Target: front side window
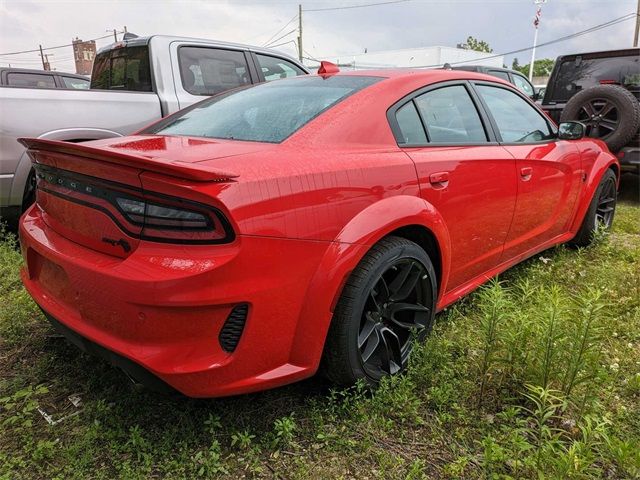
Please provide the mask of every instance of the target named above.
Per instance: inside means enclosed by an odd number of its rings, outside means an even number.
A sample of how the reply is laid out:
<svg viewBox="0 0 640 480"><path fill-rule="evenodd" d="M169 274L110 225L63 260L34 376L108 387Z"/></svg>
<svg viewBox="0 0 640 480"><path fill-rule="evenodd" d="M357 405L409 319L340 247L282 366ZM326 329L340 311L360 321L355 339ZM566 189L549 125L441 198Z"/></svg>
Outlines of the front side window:
<svg viewBox="0 0 640 480"><path fill-rule="evenodd" d="M19 87L38 88L56 88L54 77L51 75L42 74L20 73L16 72L7 74L7 81L8 85Z"/></svg>
<svg viewBox="0 0 640 480"><path fill-rule="evenodd" d="M554 135L545 119L530 103L514 92L503 88L484 85L477 85L476 87L486 104L496 123L503 142L512 143L529 143L542 141L554 138Z"/></svg>
<svg viewBox="0 0 640 480"><path fill-rule="evenodd" d="M517 74L513 74L513 83L515 87L526 95L530 97L534 97L534 90L532 85L523 77Z"/></svg>
<svg viewBox="0 0 640 480"><path fill-rule="evenodd" d="M206 47L190 47L184 46L179 49L178 56L183 87L188 92L194 95L214 95L235 88L251 84L248 68L244 53L240 51L219 49Z"/></svg>
<svg viewBox="0 0 640 480"><path fill-rule="evenodd" d="M296 65L291 62L278 58L266 55L256 54L257 59L261 70L264 76L265 81L269 81L303 75L306 73Z"/></svg>
<svg viewBox="0 0 640 480"><path fill-rule="evenodd" d="M212 98L185 110L150 128L146 133L189 136L278 143L285 139L321 113L358 91L383 79L379 77L361 76L334 76L326 78L318 76L304 76L275 82L265 83L244 89L236 90Z"/></svg>
<svg viewBox="0 0 640 480"><path fill-rule="evenodd" d="M508 82L510 82L509 76L507 72L502 71L498 70L489 70L488 73L489 74L496 77L500 78Z"/></svg>
<svg viewBox="0 0 640 480"><path fill-rule="evenodd" d="M478 112L469 94L463 85L457 85L436 89L415 97L415 102L425 124L429 143L474 143L487 141L487 136Z"/></svg>

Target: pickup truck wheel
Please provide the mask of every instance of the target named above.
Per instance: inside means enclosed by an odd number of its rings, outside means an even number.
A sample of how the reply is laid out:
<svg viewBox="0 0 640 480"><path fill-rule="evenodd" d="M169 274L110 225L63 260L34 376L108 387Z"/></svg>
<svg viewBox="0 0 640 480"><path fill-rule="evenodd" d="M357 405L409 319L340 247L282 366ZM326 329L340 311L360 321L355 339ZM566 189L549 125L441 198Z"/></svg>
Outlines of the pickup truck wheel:
<svg viewBox="0 0 640 480"><path fill-rule="evenodd" d="M593 241L596 231L600 228L610 229L614 217L617 200L616 176L612 170L608 169L604 174L595 192L581 226L577 234L569 243L570 246L577 247L585 247L590 245Z"/></svg>
<svg viewBox="0 0 640 480"><path fill-rule="evenodd" d="M616 152L628 144L638 131L640 124L640 104L633 94L621 86L613 85L600 85L582 91L573 96L567 103L560 117L560 121L580 121L586 125L586 133L588 137L601 139L605 142L611 151Z"/></svg>
<svg viewBox="0 0 640 480"><path fill-rule="evenodd" d="M28 176L23 197L22 206L22 212L26 211L35 201L36 189L36 180L35 171L31 170Z"/></svg>
<svg viewBox="0 0 640 480"><path fill-rule="evenodd" d="M321 370L328 379L337 384L350 385L361 379L369 386L376 386L383 376L401 372L406 366L415 341L424 338L430 330L434 319L437 286L434 267L427 253L416 244L404 238L391 236L385 238L371 248L351 274L336 306L324 349Z"/></svg>

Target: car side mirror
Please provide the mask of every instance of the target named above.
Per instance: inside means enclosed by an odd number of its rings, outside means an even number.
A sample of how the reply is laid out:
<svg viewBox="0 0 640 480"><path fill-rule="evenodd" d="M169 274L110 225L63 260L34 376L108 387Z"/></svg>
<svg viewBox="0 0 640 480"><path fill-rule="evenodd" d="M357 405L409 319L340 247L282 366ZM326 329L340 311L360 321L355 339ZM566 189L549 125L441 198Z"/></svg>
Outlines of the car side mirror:
<svg viewBox="0 0 640 480"><path fill-rule="evenodd" d="M580 122L570 121L572 122L563 122L559 124L558 131L558 139L565 140L577 140L582 139L585 135L586 128L584 124Z"/></svg>

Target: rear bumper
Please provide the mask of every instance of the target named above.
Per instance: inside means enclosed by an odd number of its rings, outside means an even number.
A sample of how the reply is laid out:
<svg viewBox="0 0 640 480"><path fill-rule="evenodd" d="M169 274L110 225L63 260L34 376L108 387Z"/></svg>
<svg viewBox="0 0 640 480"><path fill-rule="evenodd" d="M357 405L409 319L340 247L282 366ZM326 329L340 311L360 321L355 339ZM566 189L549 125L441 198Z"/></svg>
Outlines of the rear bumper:
<svg viewBox="0 0 640 480"><path fill-rule="evenodd" d="M318 358L301 366L292 364L289 360L307 287L329 243L258 237L238 237L232 244L207 246L202 245L184 246L144 242L126 259L116 258L84 247L61 236L46 225L36 204L27 211L20 221L21 246L27 264L22 273L23 283L33 298L49 317L61 324L67 337L89 352L98 353L145 383L144 371L185 395L196 397L209 397L239 394L283 385L313 375ZM220 332L235 305L249 304L249 313L237 347L232 353L223 350L219 340Z"/></svg>

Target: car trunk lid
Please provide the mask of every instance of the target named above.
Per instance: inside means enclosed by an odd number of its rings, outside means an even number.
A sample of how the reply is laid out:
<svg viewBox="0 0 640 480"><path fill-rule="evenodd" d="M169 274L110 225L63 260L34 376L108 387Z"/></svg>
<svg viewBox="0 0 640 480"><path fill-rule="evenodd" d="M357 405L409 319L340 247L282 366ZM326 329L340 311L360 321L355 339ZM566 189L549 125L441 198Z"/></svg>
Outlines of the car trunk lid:
<svg viewBox="0 0 640 480"><path fill-rule="evenodd" d="M48 226L61 235L75 242L104 253L125 258L135 250L147 231L153 228L159 241L169 241L173 235L164 235L163 230L193 230L186 238L203 243L205 239L217 240L206 229L226 231L228 226L206 207L175 196L166 201L160 193L145 192L141 180L142 172L151 172L175 178L177 182L229 182L238 176L234 173L213 167L211 160L237 155L258 149L259 145L218 144L214 141L182 137L138 136L79 144L37 139L21 139L34 163L37 181L37 203ZM173 216L169 219L161 217L168 212Z"/></svg>

